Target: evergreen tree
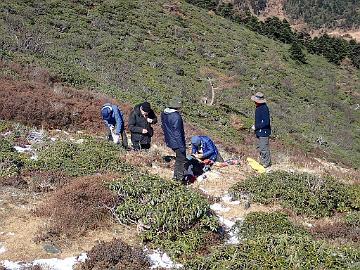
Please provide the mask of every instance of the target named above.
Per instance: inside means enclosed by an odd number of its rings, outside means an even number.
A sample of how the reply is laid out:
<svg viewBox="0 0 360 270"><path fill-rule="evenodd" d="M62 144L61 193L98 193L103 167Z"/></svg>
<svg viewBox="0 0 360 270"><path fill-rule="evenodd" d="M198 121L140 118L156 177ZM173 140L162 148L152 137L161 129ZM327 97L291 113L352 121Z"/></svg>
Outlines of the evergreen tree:
<svg viewBox="0 0 360 270"><path fill-rule="evenodd" d="M292 43L290 49L289 48L290 56L291 58L301 63L305 64L306 62L306 58L304 53L303 53L301 45L297 42L293 42L295 43Z"/></svg>

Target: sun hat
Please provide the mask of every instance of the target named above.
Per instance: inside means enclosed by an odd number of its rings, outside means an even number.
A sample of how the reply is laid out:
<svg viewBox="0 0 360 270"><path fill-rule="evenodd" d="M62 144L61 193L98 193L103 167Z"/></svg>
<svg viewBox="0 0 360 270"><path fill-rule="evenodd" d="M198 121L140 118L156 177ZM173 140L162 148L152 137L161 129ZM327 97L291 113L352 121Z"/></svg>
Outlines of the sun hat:
<svg viewBox="0 0 360 270"><path fill-rule="evenodd" d="M266 101L264 97L264 94L260 92L257 92L255 95L251 96L251 100L252 100L257 103L266 103Z"/></svg>
<svg viewBox="0 0 360 270"><path fill-rule="evenodd" d="M180 98L178 97L173 97L170 101L168 105L169 108L178 109L182 107L182 103Z"/></svg>

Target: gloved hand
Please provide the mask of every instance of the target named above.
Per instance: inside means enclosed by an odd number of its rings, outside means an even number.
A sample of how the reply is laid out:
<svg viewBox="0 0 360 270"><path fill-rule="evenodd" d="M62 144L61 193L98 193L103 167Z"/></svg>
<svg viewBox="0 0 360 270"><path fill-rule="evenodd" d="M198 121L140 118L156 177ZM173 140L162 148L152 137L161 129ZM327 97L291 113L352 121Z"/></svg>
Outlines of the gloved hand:
<svg viewBox="0 0 360 270"><path fill-rule="evenodd" d="M147 118L147 122L150 123L154 122L153 121L153 119Z"/></svg>

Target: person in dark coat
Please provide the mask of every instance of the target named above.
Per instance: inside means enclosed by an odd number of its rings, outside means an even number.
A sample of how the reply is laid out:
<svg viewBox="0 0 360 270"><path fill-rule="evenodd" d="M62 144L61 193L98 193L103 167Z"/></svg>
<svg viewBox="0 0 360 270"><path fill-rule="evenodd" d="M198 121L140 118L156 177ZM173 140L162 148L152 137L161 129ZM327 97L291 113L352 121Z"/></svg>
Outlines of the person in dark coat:
<svg viewBox="0 0 360 270"><path fill-rule="evenodd" d="M255 112L255 123L252 128L255 132L257 139L257 149L260 155L260 163L266 168L271 166L271 161L269 145L269 137L271 134L270 115L268 107L263 93L259 92L254 95L250 98L255 102L256 107Z"/></svg>
<svg viewBox="0 0 360 270"><path fill-rule="evenodd" d="M130 113L128 123L128 127L131 133L131 139L134 150L149 149L151 145L151 138L153 135L153 131L152 124L157 124L157 118L148 101L143 103L136 105Z"/></svg>
<svg viewBox="0 0 360 270"><path fill-rule="evenodd" d="M186 156L185 134L184 130L183 121L179 111L182 106L180 98L173 98L169 103L168 107L161 113L161 117L162 127L164 134L165 141L166 145L174 151L176 155L175 163L174 172L173 178L179 181L183 181L185 168Z"/></svg>
<svg viewBox="0 0 360 270"><path fill-rule="evenodd" d="M105 103L101 108L101 115L105 125L108 129L108 140L112 140L114 143L119 144L121 135L122 145L125 149L128 149L128 143L124 125L123 116L121 111L117 105L109 103Z"/></svg>
<svg viewBox="0 0 360 270"><path fill-rule="evenodd" d="M220 162L224 162L217 148L212 140L207 136L193 136L191 139L192 152L190 153L193 155L197 158L203 161L208 159L209 160L213 163L216 161Z"/></svg>

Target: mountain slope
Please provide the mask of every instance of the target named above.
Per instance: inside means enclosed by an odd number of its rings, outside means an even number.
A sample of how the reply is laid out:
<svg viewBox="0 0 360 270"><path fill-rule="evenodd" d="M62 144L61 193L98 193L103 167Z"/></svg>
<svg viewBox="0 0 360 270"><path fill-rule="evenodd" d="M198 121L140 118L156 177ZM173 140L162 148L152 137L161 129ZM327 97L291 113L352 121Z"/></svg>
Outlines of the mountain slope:
<svg viewBox="0 0 360 270"><path fill-rule="evenodd" d="M348 68L339 68L326 62L324 58L307 54L308 65L299 65L289 58L287 46L257 34L222 18L183 2L158 0L147 1L146 5L141 1L54 1L46 0L31 2L5 0L0 5L0 39L2 59L48 68L53 72L55 81L94 89L134 103L147 99L159 109L163 107L170 96L181 95L185 101L184 114L187 120L207 129L209 134L237 144L242 143L253 120L253 105L249 98L255 91L263 91L268 99L273 119L274 137L290 144L299 144L306 150L319 150L333 158L360 167L360 139L359 135L360 113L358 106L360 99L359 71ZM201 100L210 99L210 80L216 88L214 106L204 105Z"/></svg>

